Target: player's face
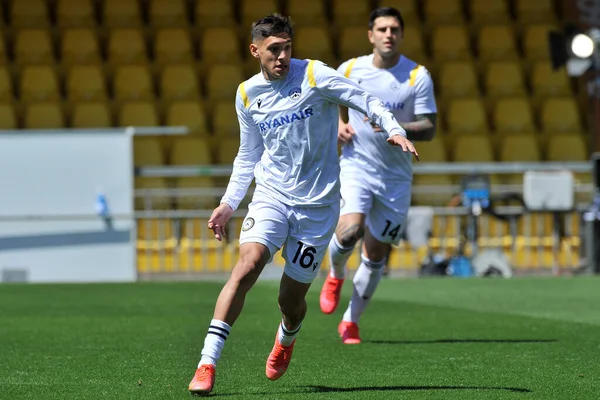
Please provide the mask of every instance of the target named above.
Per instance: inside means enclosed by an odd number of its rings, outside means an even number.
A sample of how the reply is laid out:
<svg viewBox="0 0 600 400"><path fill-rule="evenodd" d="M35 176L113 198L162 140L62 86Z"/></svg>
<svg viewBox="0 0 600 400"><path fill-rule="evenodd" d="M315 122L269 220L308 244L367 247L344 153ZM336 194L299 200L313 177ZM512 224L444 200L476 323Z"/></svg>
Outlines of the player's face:
<svg viewBox="0 0 600 400"><path fill-rule="evenodd" d="M288 74L290 66L292 50L292 40L288 36L280 37L271 36L261 41L250 45L250 50L253 56L259 59L262 71L266 74L267 79L272 80L284 79Z"/></svg>
<svg viewBox="0 0 600 400"><path fill-rule="evenodd" d="M382 56L392 56L396 54L403 39L403 34L399 22L395 17L387 16L375 18L373 29L368 32L368 36L371 43L373 44L374 50Z"/></svg>

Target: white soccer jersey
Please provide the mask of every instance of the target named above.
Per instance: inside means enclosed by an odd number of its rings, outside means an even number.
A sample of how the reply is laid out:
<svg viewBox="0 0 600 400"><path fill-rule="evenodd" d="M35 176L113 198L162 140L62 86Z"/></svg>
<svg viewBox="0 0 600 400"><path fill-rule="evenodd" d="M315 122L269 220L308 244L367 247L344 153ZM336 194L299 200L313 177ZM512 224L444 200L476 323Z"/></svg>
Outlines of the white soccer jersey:
<svg viewBox="0 0 600 400"><path fill-rule="evenodd" d="M437 113L433 84L429 72L422 66L409 59L402 56L394 67L387 69L381 69L374 66L373 61L374 55L372 54L345 61L337 70L380 99L384 104L395 116L400 123L415 121L415 115ZM403 152L401 148L390 146L386 143L387 135L381 133L373 135L373 129L369 121L364 121L365 114L354 110L349 110L349 121L356 133L351 142L343 146L341 159L342 167L346 162L357 164L367 173L386 179L403 180L412 180L412 154Z"/></svg>
<svg viewBox="0 0 600 400"><path fill-rule="evenodd" d="M320 61L292 59L288 75L284 80L267 81L261 72L241 84L237 91L236 106L240 127L240 147L234 162L230 181L222 201L236 209L254 177L257 183L256 192L270 196L288 205L311 206L320 206L339 203L339 165L337 148L338 104L357 109L368 115L390 134L406 134L380 100Z"/></svg>

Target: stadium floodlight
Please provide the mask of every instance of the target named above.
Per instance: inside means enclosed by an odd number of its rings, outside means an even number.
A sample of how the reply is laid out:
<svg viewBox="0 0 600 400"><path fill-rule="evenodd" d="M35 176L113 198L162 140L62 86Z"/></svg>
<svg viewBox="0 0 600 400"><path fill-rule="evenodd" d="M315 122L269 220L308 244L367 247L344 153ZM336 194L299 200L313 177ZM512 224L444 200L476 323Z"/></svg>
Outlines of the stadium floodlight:
<svg viewBox="0 0 600 400"><path fill-rule="evenodd" d="M591 37L585 34L581 33L574 36L571 42L571 50L574 55L579 58L587 58L591 57L594 51L594 43Z"/></svg>
<svg viewBox="0 0 600 400"><path fill-rule="evenodd" d="M593 67L600 70L600 29L594 28L585 32L573 26L566 26L563 31L551 31L548 36L550 55L553 68L558 69L565 66L569 76L581 76Z"/></svg>

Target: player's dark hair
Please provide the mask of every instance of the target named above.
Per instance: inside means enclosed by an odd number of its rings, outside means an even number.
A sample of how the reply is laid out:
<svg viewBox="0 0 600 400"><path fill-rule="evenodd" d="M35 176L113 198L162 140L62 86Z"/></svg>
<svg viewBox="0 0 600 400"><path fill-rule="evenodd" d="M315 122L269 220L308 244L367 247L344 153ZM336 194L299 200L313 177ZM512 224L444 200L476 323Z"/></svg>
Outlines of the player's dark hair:
<svg viewBox="0 0 600 400"><path fill-rule="evenodd" d="M404 21L402 17L400 12L395 8L391 7L379 7L372 11L369 18L369 30L373 29L376 19L380 17L393 17L397 19L400 25L401 31L405 30L404 29Z"/></svg>
<svg viewBox="0 0 600 400"><path fill-rule="evenodd" d="M279 37L286 36L293 40L293 26L291 18L275 13L264 17L256 21L252 25L252 42L263 40L271 36Z"/></svg>

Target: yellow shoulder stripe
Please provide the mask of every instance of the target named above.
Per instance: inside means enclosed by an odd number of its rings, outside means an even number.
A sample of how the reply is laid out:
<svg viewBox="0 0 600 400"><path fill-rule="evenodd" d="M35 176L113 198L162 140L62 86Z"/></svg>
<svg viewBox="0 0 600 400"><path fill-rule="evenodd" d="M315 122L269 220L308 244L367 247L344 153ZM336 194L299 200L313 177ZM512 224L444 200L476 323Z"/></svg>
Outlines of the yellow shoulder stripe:
<svg viewBox="0 0 600 400"><path fill-rule="evenodd" d="M314 66L315 60L310 60L308 64L307 71L309 86L312 87L316 87L316 80L314 74Z"/></svg>
<svg viewBox="0 0 600 400"><path fill-rule="evenodd" d="M354 65L357 60L358 59L354 58L350 60L345 70L344 75L347 78L349 78Z"/></svg>
<svg viewBox="0 0 600 400"><path fill-rule="evenodd" d="M250 101L246 92L245 87L245 82L242 82L239 86L239 90L241 98L243 102L245 108L248 108L250 105Z"/></svg>
<svg viewBox="0 0 600 400"><path fill-rule="evenodd" d="M422 66L423 65L417 65L414 69L410 71L409 87L410 86L414 86L416 81L416 77L419 70Z"/></svg>

